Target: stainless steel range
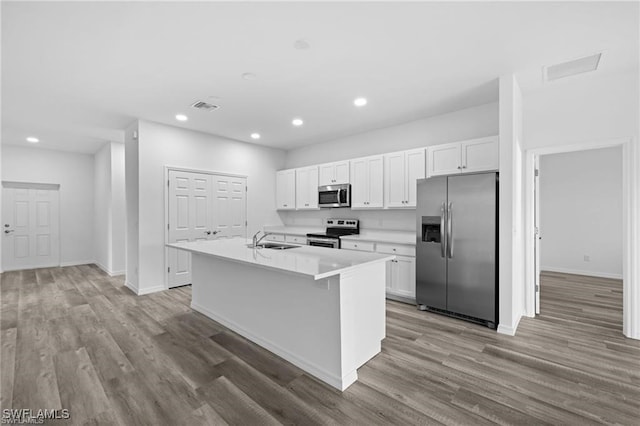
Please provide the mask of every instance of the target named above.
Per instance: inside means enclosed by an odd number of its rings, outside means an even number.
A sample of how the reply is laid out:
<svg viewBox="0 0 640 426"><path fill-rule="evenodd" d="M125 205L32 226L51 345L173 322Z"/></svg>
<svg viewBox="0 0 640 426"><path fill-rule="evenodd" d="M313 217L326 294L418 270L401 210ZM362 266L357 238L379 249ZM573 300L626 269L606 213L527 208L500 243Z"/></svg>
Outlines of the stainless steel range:
<svg viewBox="0 0 640 426"><path fill-rule="evenodd" d="M331 248L340 248L340 236L359 234L359 221L356 219L326 219L326 225L327 227L325 233L311 233L307 234L307 245Z"/></svg>

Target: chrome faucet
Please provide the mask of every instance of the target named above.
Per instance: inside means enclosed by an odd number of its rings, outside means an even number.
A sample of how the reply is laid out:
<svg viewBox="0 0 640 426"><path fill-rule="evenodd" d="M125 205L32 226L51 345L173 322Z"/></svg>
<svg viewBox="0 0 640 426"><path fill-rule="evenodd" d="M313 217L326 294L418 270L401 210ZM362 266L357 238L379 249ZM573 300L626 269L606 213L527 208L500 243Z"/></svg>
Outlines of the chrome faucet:
<svg viewBox="0 0 640 426"><path fill-rule="evenodd" d="M253 235L252 240L253 244L253 248L257 248L257 245L266 237L272 233L266 232L259 238L258 239L258 235L263 231L259 230Z"/></svg>

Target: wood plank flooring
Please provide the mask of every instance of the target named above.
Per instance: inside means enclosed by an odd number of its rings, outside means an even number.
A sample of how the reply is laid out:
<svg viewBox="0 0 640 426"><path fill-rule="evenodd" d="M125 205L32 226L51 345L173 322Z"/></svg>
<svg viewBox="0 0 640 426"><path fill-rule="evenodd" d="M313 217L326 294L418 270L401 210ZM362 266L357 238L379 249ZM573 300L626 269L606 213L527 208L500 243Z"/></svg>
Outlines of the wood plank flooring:
<svg viewBox="0 0 640 426"><path fill-rule="evenodd" d="M93 265L2 273L0 323L0 402L3 408L70 409L71 419L57 424L178 425L264 425L275 424L324 425L407 425L440 424L462 425L503 424L637 424L640 416L640 342L624 338L621 333L622 290L620 281L547 273L542 276L542 313L537 319L522 318L516 337L503 336L487 328L418 310L413 306L387 301L387 333L382 352L359 370L359 380L342 394L189 308L191 289L186 287L138 297L124 287L122 277L110 278Z"/></svg>

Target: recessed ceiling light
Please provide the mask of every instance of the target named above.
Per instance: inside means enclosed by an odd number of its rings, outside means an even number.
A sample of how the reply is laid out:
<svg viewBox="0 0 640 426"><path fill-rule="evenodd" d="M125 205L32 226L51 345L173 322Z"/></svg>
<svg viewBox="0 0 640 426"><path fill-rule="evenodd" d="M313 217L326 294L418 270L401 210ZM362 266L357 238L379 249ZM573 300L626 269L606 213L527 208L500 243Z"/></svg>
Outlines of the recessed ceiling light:
<svg viewBox="0 0 640 426"><path fill-rule="evenodd" d="M300 50L305 50L310 49L311 45L310 44L307 40L303 39L299 39L294 42L294 48Z"/></svg>
<svg viewBox="0 0 640 426"><path fill-rule="evenodd" d="M176 120L181 121L187 121L188 119L188 117L186 115L182 114L178 114L175 116Z"/></svg>
<svg viewBox="0 0 640 426"><path fill-rule="evenodd" d="M35 137L28 137L26 138L27 142L34 143L38 143L39 141L39 139Z"/></svg>
<svg viewBox="0 0 640 426"><path fill-rule="evenodd" d="M354 100L354 105L359 107L364 106L367 104L367 99L363 97L359 97Z"/></svg>
<svg viewBox="0 0 640 426"><path fill-rule="evenodd" d="M298 127L303 125L303 120L299 118L296 118L292 120L292 123L293 125Z"/></svg>
<svg viewBox="0 0 640 426"><path fill-rule="evenodd" d="M261 135L258 133L253 133L250 135L252 139L260 139Z"/></svg>
<svg viewBox="0 0 640 426"><path fill-rule="evenodd" d="M257 75L253 73L248 72L242 74L242 78L246 80L255 80L257 79Z"/></svg>

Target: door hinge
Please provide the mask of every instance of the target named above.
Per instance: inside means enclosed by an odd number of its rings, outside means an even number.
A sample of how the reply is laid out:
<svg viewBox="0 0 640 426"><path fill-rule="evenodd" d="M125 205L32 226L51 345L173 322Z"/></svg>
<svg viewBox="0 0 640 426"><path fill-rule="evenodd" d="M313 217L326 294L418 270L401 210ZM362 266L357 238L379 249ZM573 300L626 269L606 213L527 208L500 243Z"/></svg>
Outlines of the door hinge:
<svg viewBox="0 0 640 426"><path fill-rule="evenodd" d="M170 184L170 180L167 180L167 185L169 188Z"/></svg>
<svg viewBox="0 0 640 426"><path fill-rule="evenodd" d="M539 175L539 169L535 169L534 173L535 177L538 177Z"/></svg>
<svg viewBox="0 0 640 426"><path fill-rule="evenodd" d="M170 230L170 225L168 222L167 226L167 230Z"/></svg>
<svg viewBox="0 0 640 426"><path fill-rule="evenodd" d="M170 273L170 267L168 267L167 270L168 273Z"/></svg>
<svg viewBox="0 0 640 426"><path fill-rule="evenodd" d="M248 186L245 186L245 191L248 192Z"/></svg>
<svg viewBox="0 0 640 426"><path fill-rule="evenodd" d="M535 291L538 292L540 291L540 286L538 285L535 286Z"/></svg>
<svg viewBox="0 0 640 426"><path fill-rule="evenodd" d="M248 222L246 220L245 222L245 226L248 226Z"/></svg>

